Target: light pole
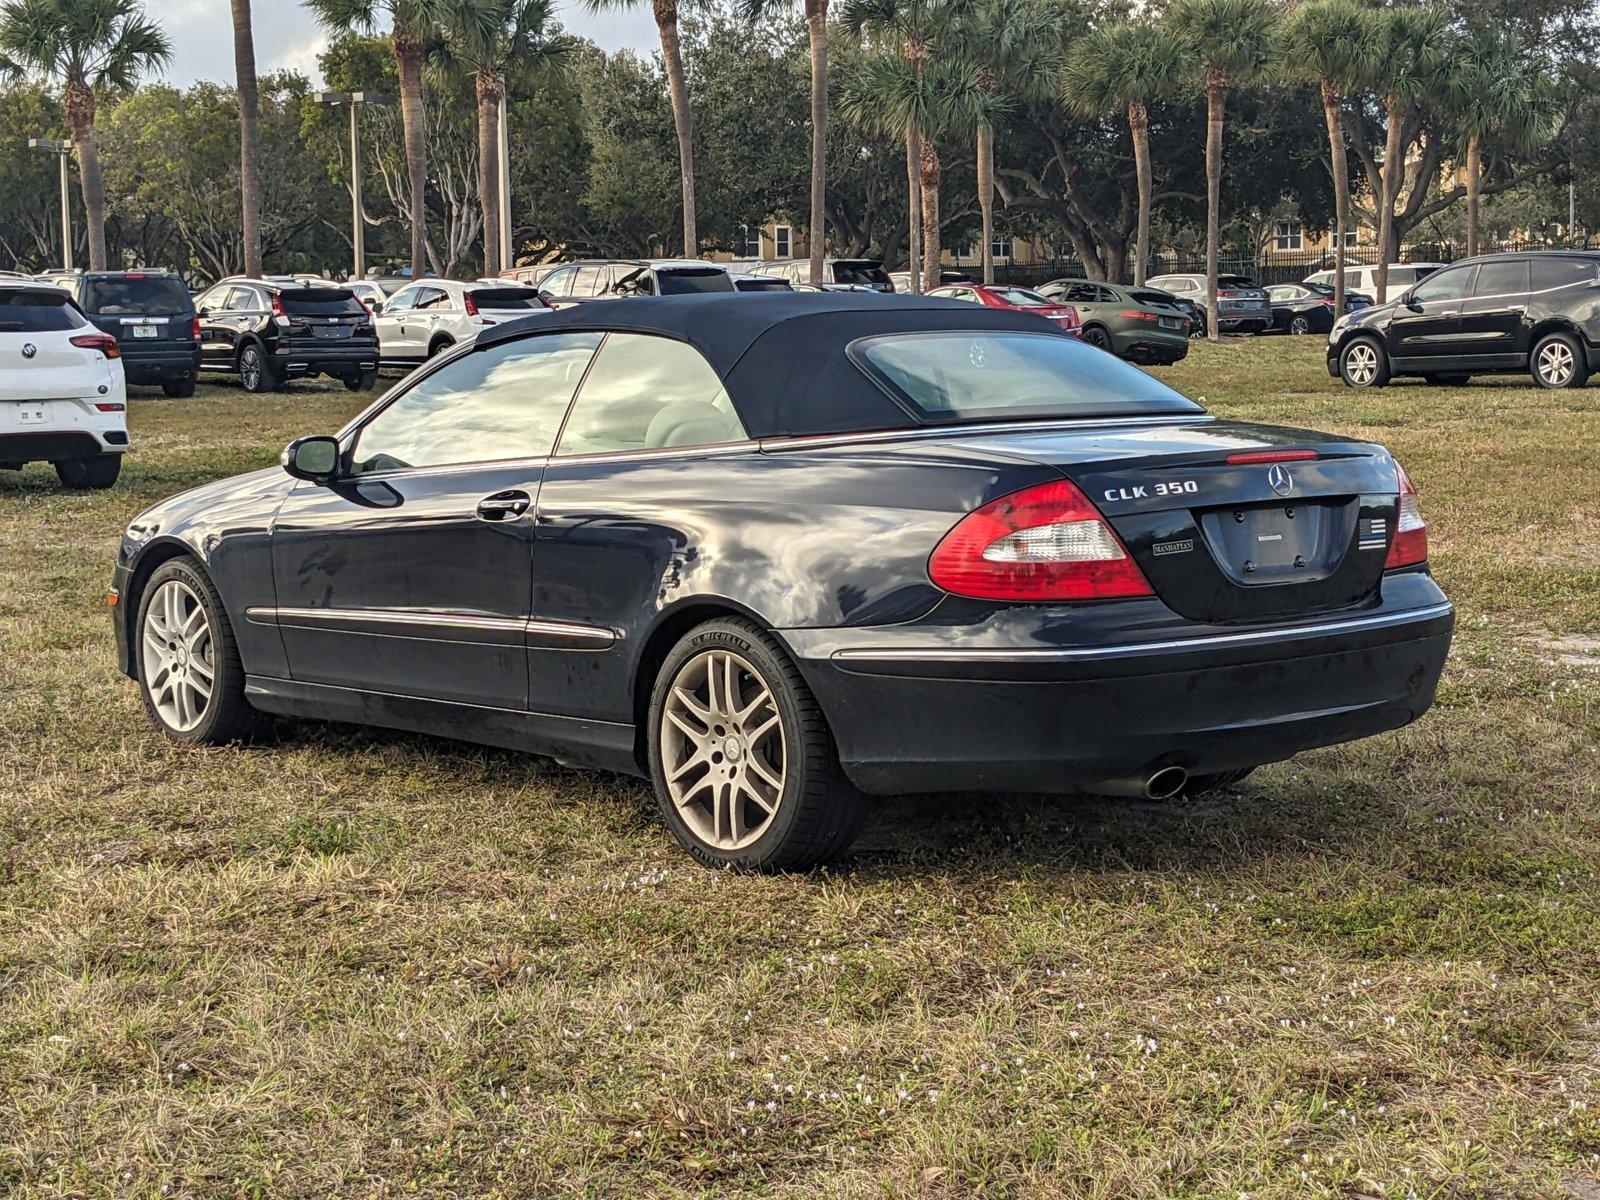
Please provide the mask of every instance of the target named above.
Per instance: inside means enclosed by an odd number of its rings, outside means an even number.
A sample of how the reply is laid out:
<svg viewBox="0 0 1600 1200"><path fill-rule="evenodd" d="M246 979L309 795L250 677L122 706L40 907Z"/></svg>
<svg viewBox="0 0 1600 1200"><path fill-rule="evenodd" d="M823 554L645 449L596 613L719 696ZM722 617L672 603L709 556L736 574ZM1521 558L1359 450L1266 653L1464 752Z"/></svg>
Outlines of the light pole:
<svg viewBox="0 0 1600 1200"><path fill-rule="evenodd" d="M353 268L352 279L361 279L365 274L364 223L358 111L361 104L389 105L392 101L391 97L373 92L350 92L320 91L314 94L318 103L334 107L345 105L349 107L350 145L352 159L351 180L353 229L352 234Z"/></svg>
<svg viewBox="0 0 1600 1200"><path fill-rule="evenodd" d="M72 244L70 223L69 180L68 159L73 149L73 143L69 140L62 140L32 137L27 141L30 149L57 154L59 158L60 208L62 231L62 265L65 270L72 270Z"/></svg>

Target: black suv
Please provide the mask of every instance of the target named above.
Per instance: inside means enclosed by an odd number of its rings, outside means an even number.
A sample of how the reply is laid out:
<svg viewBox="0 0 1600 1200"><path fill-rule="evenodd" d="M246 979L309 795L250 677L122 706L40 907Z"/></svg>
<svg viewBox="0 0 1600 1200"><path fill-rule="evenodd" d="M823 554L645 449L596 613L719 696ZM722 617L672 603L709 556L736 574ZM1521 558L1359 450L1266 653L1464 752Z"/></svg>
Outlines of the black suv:
<svg viewBox="0 0 1600 1200"><path fill-rule="evenodd" d="M170 398L194 395L200 362L200 332L193 301L180 277L170 271L51 272L49 280L69 292L93 325L117 338L127 384L159 384Z"/></svg>
<svg viewBox="0 0 1600 1200"><path fill-rule="evenodd" d="M345 287L231 277L216 284L196 301L201 337L202 366L207 370L237 372L246 391L257 393L271 391L291 379L325 375L339 379L352 391L372 388L378 373L378 339L371 316L356 295Z"/></svg>
<svg viewBox="0 0 1600 1200"><path fill-rule="evenodd" d="M1548 388L1581 387L1600 365L1600 252L1542 251L1482 256L1433 272L1395 301L1345 316L1332 327L1327 350L1328 371L1352 387L1381 386L1396 375L1420 376L1441 384L1465 383L1472 375L1529 372L1537 385Z"/></svg>

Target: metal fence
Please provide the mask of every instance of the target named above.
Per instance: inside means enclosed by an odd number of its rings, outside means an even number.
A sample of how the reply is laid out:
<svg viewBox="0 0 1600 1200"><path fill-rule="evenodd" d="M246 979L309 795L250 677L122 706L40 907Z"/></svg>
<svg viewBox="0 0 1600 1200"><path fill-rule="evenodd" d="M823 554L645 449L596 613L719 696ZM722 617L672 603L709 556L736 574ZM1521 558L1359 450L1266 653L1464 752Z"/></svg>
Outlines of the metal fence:
<svg viewBox="0 0 1600 1200"><path fill-rule="evenodd" d="M1244 275L1263 285L1299 281L1316 272L1333 268L1333 252L1309 252L1268 249L1254 254L1222 253L1219 262L1219 273ZM1022 286L1037 286L1053 279L1086 277L1082 262L1070 257L1024 263L995 264L996 282ZM1395 261L1449 263L1466 256L1465 247L1450 242L1420 242L1403 247ZM1491 253L1564 249L1600 249L1600 235L1572 242L1527 240L1505 241L1482 246L1480 253ZM1153 256L1149 274L1205 274L1205 255L1167 253ZM1347 251L1347 266L1369 265L1377 261L1370 246ZM966 265L962 269L975 276L978 268Z"/></svg>

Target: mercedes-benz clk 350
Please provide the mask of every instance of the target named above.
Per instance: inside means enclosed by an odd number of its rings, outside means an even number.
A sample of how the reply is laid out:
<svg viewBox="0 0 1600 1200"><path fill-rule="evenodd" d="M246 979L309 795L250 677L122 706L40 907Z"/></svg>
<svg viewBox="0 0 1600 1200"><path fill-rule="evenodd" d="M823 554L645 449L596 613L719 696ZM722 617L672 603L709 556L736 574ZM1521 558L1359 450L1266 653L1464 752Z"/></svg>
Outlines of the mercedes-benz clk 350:
<svg viewBox="0 0 1600 1200"><path fill-rule="evenodd" d="M1428 573L1426 529L1409 478L1384 447L1340 436L1222 420L1152 377L1030 315L916 297L733 294L592 304L487 330L401 382L339 432L292 441L278 466L198 487L140 513L122 539L111 594L121 669L138 683L152 721L172 738L209 744L250 734L265 713L363 723L471 740L651 778L664 820L689 854L708 866L802 868L842 852L874 795L960 790L1177 796L1233 783L1257 765L1406 725L1430 707L1451 639L1453 609Z"/></svg>

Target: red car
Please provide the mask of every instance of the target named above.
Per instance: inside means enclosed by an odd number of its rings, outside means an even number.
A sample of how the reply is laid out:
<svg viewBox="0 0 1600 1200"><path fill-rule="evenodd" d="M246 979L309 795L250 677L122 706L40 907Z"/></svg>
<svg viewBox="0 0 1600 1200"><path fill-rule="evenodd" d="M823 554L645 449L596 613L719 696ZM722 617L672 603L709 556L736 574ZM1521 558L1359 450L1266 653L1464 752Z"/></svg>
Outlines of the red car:
<svg viewBox="0 0 1600 1200"><path fill-rule="evenodd" d="M1064 331L1079 336L1081 324L1079 313L1073 305L1055 301L1037 292L1017 286L1001 285L958 284L944 286L931 290L927 295L976 303L995 308L1032 313L1050 321Z"/></svg>

